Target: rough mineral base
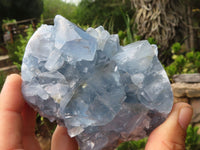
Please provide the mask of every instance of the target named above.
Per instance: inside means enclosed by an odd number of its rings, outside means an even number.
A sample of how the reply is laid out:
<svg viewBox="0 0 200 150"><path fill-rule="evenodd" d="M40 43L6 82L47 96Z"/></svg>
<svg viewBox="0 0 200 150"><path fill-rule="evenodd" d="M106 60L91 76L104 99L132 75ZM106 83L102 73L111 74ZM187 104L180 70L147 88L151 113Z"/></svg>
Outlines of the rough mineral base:
<svg viewBox="0 0 200 150"><path fill-rule="evenodd" d="M164 121L171 109L173 102L172 92L168 78L164 70L157 57L157 46L148 44L148 41L139 41L123 47L119 45L119 40L117 35L111 35L101 26L95 29L89 27L86 32L61 16L57 15L54 21L54 26L48 25L43 25L36 31L27 44L22 66L22 80L23 78L22 91L27 102L43 116L52 121L56 120L58 124L66 126L71 137L76 137L81 150L113 150L121 141L136 140L147 136L156 127Z"/></svg>

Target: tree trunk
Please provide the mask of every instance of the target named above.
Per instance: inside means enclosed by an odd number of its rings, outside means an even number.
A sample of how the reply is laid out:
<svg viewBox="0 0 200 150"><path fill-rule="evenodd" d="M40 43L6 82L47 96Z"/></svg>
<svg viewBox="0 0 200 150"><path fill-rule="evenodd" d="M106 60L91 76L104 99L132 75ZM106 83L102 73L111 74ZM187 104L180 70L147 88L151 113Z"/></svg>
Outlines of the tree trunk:
<svg viewBox="0 0 200 150"><path fill-rule="evenodd" d="M194 33L193 29L192 16L192 9L190 5L188 5L187 10L188 14L187 12L188 17L188 21L189 31L189 49L191 49L195 48L194 43Z"/></svg>
<svg viewBox="0 0 200 150"><path fill-rule="evenodd" d="M184 26L185 31L184 29L183 33L184 31L185 44L186 50L189 50L190 48L190 42L189 38L190 40L189 35L189 28L186 26ZM188 8L187 7L187 6L183 8L185 8L184 19L186 24L189 24L188 19L189 21L188 17L187 13L188 15Z"/></svg>
<svg viewBox="0 0 200 150"><path fill-rule="evenodd" d="M136 34L141 35L143 39L148 39L149 37L154 38L157 42L158 47L159 45L159 58L162 63L166 65L170 63L171 61L171 55L170 48L173 43L174 43L174 39L176 35L176 29L180 24L181 19L182 21L182 15L180 15L179 7L180 8L181 7L180 0L131 0L134 5L136 9L136 15L135 22L137 26L138 33Z"/></svg>
<svg viewBox="0 0 200 150"><path fill-rule="evenodd" d="M150 37L152 37L159 43L157 44L161 46L160 51L168 50L170 45L176 34L176 30L175 29L179 24L180 20L182 19L180 14L178 13L178 9L179 5L178 0L174 1L175 0L132 0L133 3L136 9L136 17L135 21L137 25L138 33L140 35L146 39Z"/></svg>

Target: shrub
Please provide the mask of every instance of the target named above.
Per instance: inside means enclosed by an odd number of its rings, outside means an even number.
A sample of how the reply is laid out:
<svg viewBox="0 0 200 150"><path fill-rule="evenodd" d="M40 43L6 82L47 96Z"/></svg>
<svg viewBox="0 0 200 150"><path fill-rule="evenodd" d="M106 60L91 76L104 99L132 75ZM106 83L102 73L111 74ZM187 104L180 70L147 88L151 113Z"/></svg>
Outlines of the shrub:
<svg viewBox="0 0 200 150"><path fill-rule="evenodd" d="M144 150L145 146L147 142L147 138L143 138L143 139L136 141L131 141L122 143L117 149L118 150Z"/></svg>
<svg viewBox="0 0 200 150"><path fill-rule="evenodd" d="M150 44L157 44L157 42L154 38L150 37L147 39Z"/></svg>
<svg viewBox="0 0 200 150"><path fill-rule="evenodd" d="M189 73L198 73L200 70L200 52L192 50L193 51L187 52L181 52L181 45L180 43L176 43L172 45L171 51L173 55L172 54L172 59L174 60L169 66L165 67L167 73L170 79L171 79L174 74Z"/></svg>
<svg viewBox="0 0 200 150"><path fill-rule="evenodd" d="M186 148L186 150L195 150L200 149L200 136L197 132L199 129L199 127L192 127L190 124L187 129L187 134L185 142Z"/></svg>
<svg viewBox="0 0 200 150"><path fill-rule="evenodd" d="M26 34L26 36L24 36L21 34L19 34L17 39L13 42L15 43L10 43L6 45L6 47L8 50L9 55L14 64L18 67L19 70L21 70L21 66L23 57L25 50L27 44L29 40L33 34L35 30L33 29L32 25L29 25L29 28L25 30ZM37 24L36 28L38 28L43 22L43 16L41 16L41 20L40 23Z"/></svg>
<svg viewBox="0 0 200 150"><path fill-rule="evenodd" d="M21 65L25 49L26 45L27 45L28 41L31 37L34 32L34 30L31 24L28 29L26 31L26 36L20 35L22 34L18 35L18 38L13 42L15 43L10 43L6 45L6 47L8 50L9 55L14 64L18 67L19 70L21 70Z"/></svg>

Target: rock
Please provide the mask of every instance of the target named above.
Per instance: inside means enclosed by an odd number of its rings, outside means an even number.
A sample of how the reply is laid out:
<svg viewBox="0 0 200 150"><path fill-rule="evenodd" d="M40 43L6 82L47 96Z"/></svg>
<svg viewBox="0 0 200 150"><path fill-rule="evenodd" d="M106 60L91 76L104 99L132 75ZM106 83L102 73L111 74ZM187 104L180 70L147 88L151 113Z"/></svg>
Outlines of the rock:
<svg viewBox="0 0 200 150"><path fill-rule="evenodd" d="M186 93L187 97L191 98L195 98L200 97L200 83L196 84L194 84L189 88L188 86L188 90L187 88Z"/></svg>
<svg viewBox="0 0 200 150"><path fill-rule="evenodd" d="M200 73L195 73L193 74L185 74L175 75L173 76L173 80L175 83L179 83L177 82L182 83L200 83Z"/></svg>
<svg viewBox="0 0 200 150"><path fill-rule="evenodd" d="M170 86L172 86L174 96L177 97L184 97L193 98L200 97L200 83L193 84L181 83L174 83Z"/></svg>
<svg viewBox="0 0 200 150"><path fill-rule="evenodd" d="M123 47L119 45L119 40L117 35L111 35L101 26L95 29L89 28L86 32L59 15L54 18L55 25L51 26L43 25L36 31L27 44L22 66L22 92L27 102L42 115L52 121L56 120L59 124L67 127L69 135L76 138L79 144L81 150L100 150L104 149L109 150L115 148L119 142L123 141L139 139L149 135L151 131L163 122L171 110L173 103L173 96L170 84L167 76L157 57L157 46L148 44L148 41L139 41Z"/></svg>
<svg viewBox="0 0 200 150"><path fill-rule="evenodd" d="M191 101L191 105L193 108L193 114L192 121L191 122L195 123L199 123L200 121L200 108L199 110L200 106L200 98L195 98L197 99L192 99Z"/></svg>
<svg viewBox="0 0 200 150"><path fill-rule="evenodd" d="M174 97L180 97L178 98L182 97L186 97L186 91L187 87L186 84L182 83L174 83L170 86L172 87Z"/></svg>
<svg viewBox="0 0 200 150"><path fill-rule="evenodd" d="M174 97L174 103L183 102L188 103L189 102L188 99L189 98L181 97L182 98L178 97Z"/></svg>

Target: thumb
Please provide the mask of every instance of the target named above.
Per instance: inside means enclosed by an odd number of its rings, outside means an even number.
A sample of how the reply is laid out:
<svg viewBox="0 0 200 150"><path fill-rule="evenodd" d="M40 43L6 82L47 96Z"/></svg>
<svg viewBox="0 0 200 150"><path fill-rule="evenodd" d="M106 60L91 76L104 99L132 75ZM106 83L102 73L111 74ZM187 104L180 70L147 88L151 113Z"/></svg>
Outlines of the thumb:
<svg viewBox="0 0 200 150"><path fill-rule="evenodd" d="M57 126L52 138L52 141L51 150L78 150L78 145L75 139L70 137L68 134L67 129L65 127Z"/></svg>
<svg viewBox="0 0 200 150"><path fill-rule="evenodd" d="M191 120L193 112L192 108L189 104L185 103L175 103L170 114L166 121L157 128L150 134L145 150L184 150L185 148L185 139L187 126L188 126Z"/></svg>

